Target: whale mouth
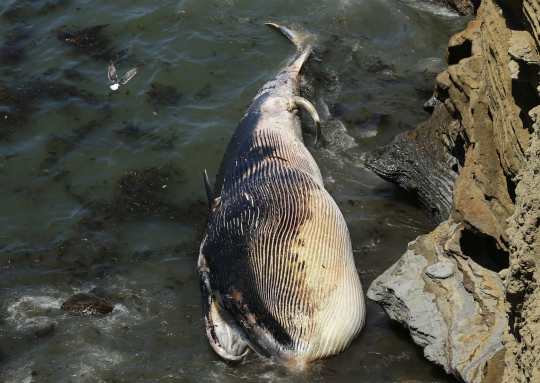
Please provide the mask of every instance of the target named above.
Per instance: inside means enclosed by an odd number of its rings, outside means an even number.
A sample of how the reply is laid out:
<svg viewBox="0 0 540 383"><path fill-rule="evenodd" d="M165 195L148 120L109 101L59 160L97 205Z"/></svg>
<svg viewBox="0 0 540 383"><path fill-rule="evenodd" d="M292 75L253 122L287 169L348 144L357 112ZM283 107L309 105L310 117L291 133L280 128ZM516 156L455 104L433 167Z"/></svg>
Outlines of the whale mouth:
<svg viewBox="0 0 540 383"><path fill-rule="evenodd" d="M119 84L114 84L109 87L113 90L117 90L119 88Z"/></svg>

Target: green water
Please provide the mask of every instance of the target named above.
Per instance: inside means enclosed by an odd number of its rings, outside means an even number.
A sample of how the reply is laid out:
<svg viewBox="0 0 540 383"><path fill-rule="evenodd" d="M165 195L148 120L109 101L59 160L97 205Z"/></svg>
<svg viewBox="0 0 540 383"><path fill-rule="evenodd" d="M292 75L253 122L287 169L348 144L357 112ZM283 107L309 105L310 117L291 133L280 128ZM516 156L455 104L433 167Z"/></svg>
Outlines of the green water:
<svg viewBox="0 0 540 383"><path fill-rule="evenodd" d="M366 328L346 353L295 372L253 354L238 366L228 366L215 355L206 341L198 278L195 268L207 207L201 171L215 176L229 139L257 90L280 69L294 53L294 46L262 23L273 21L302 32L317 45L302 77L302 94L316 105L323 122L324 145L311 151L319 165L327 188L346 216L364 289L403 253L408 242L431 229L412 199L364 168L364 154L428 118L421 106L433 86L435 74L445 67L444 52L449 36L465 27L466 20L423 0L341 1L169 1L6 0L0 7L0 272L0 382L234 382L239 381L294 382L448 382L453 380L423 357L421 349L413 345L407 331L391 321L380 307L369 302ZM91 291L116 306L111 315L100 317L79 317L60 310L61 303L75 293ZM107 78L107 59L114 59L120 77L133 66L144 65L138 74L114 94ZM311 149L313 142L311 119L307 116L305 142ZM100 35L94 40L76 32L98 25L107 25L89 32ZM77 38L87 47L76 47L65 40Z"/></svg>

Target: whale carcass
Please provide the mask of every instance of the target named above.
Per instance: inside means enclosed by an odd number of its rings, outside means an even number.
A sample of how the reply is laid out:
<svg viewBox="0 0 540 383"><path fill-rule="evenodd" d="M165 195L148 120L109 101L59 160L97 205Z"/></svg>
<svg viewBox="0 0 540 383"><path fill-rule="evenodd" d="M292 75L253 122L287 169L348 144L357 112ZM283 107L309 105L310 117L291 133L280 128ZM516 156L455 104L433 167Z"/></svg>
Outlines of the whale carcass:
<svg viewBox="0 0 540 383"><path fill-rule="evenodd" d="M310 46L304 45L294 32L271 23L297 45L297 52L288 65L260 89L238 126L229 144L220 168L213 192L205 171L205 180L210 209L198 262L198 272L201 280L207 336L213 349L227 361L241 361L250 349L262 355L290 365L302 366L311 361L336 354L344 350L359 333L365 321L365 305L359 277L353 259L350 237L345 221L335 202L325 189L319 168L304 144L298 108L305 107L317 123L317 140L320 133L319 119L314 107L306 100L298 96L299 73L311 50Z"/></svg>

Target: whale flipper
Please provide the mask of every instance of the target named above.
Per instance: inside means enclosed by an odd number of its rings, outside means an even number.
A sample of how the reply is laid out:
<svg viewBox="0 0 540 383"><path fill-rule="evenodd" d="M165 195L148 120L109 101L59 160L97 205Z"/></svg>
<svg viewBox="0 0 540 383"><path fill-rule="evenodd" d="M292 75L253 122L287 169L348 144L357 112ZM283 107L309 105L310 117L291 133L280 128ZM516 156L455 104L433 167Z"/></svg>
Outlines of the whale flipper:
<svg viewBox="0 0 540 383"><path fill-rule="evenodd" d="M238 329L229 324L231 321L230 316L219 304L214 298L210 285L210 278L208 269L204 258L201 253L199 258L198 267L198 271L201 281L201 287L203 295L203 304L207 337L212 348L219 356L228 361L235 362L240 362L250 352L247 343L242 339L238 333Z"/></svg>

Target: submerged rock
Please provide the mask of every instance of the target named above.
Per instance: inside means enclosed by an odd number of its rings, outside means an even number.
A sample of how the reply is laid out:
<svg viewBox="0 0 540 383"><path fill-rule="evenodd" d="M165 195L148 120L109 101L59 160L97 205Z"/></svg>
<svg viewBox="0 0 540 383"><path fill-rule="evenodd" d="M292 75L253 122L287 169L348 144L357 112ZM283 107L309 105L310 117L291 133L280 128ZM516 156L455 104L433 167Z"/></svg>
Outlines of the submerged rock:
<svg viewBox="0 0 540 383"><path fill-rule="evenodd" d="M373 282L368 291L367 297L380 304L392 319L396 320L409 329L414 342L424 348L424 356L464 382L485 382L484 377L488 375L498 377L493 382L502 382L501 364L496 361L505 351L502 341L503 330L507 322L504 304L505 290L499 274L484 268L462 252L460 243L463 226L447 220L430 234L422 236L409 244L407 252L401 257L399 261Z"/></svg>
<svg viewBox="0 0 540 383"><path fill-rule="evenodd" d="M73 313L77 314L92 315L105 315L111 313L113 309L113 306L107 302L100 299L100 298L87 294L83 293L79 293L72 296L66 301L62 304L61 309Z"/></svg>

